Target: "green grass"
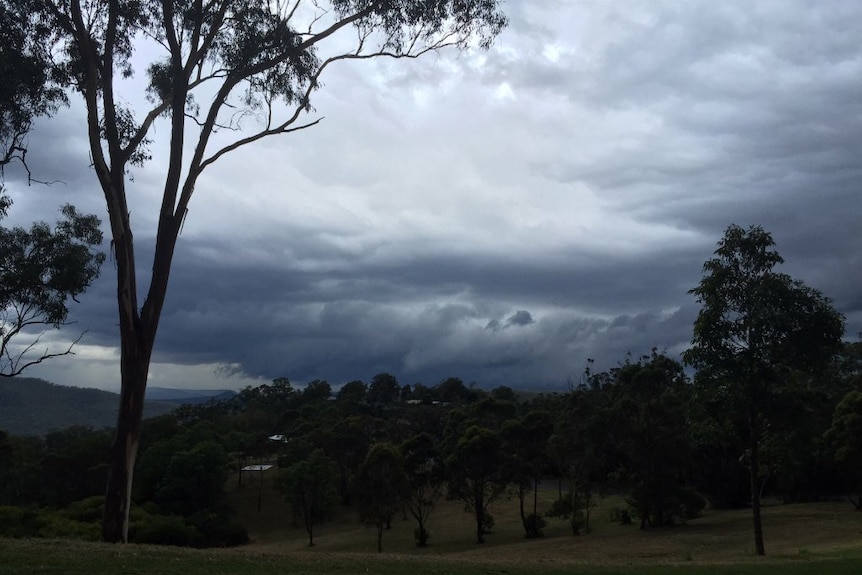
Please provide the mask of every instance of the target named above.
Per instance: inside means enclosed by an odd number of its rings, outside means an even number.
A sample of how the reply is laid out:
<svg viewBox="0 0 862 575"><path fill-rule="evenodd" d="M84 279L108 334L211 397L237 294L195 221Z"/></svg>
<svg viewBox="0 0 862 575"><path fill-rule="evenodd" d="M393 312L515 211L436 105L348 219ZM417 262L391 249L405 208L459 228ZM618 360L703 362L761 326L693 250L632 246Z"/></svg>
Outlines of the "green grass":
<svg viewBox="0 0 862 575"><path fill-rule="evenodd" d="M305 530L292 524L290 512L277 492L264 485L261 511L257 512L257 488L251 482L241 489L231 485L230 497L250 531L252 543L241 548L201 550L149 546L117 546L69 541L27 540L0 540L0 575L12 574L117 575L250 575L397 574L516 575L525 574L626 575L692 574L711 575L751 574L764 575L862 574L862 515L845 503L772 505L763 509L767 557L753 556L750 511L706 511L703 516L677 527L640 531L634 526L621 526L609 521L610 510L624 504L620 498L607 498L591 511L593 532L586 536L572 537L564 520L549 519L544 538L525 540L518 515L517 499L498 501L492 509L497 525L483 546L474 544L474 524L457 502L441 502L431 515L432 546L418 550L411 540L415 522L396 517L384 537L384 554L377 554L374 530L362 526L350 510L341 509L337 517L317 529L314 548L308 548ZM544 511L557 492L550 485L542 490L539 508Z"/></svg>
<svg viewBox="0 0 862 575"><path fill-rule="evenodd" d="M552 563L558 561L596 565L638 563L717 563L745 561L753 556L753 541L750 510L705 511L703 516L677 527L639 531L636 526L620 526L610 521L612 508L626 506L621 497L608 497L591 510L592 531L588 536L572 537L566 521L548 518L544 538L526 541L520 522L517 499L501 499L490 508L497 524L484 545L475 545L475 525L460 503L441 501L432 513L430 523L431 547L417 550L413 541L414 521L394 518L391 530L385 533L383 543L385 553L486 562L498 562L507 558L531 557ZM332 521L317 528L315 536L316 547L308 551L305 530L291 523L292 514L278 493L264 486L262 511L257 511L257 488L248 484L240 490L231 485L230 496L243 524L248 527L254 548L267 552L300 551L314 553L373 553L376 549L375 532L361 525L351 511L342 509ZM763 509L766 548L768 555L811 558L847 549L862 549L862 515L844 501L803 505L770 505ZM539 511L545 511L557 494L555 484L547 483L540 491Z"/></svg>
<svg viewBox="0 0 862 575"><path fill-rule="evenodd" d="M399 574L516 575L525 574L640 575L677 574L728 575L732 574L783 575L812 575L824 573L831 575L850 575L862 572L862 554L858 551L788 557L770 557L725 564L655 564L599 565L553 563L546 560L535 560L528 555L517 558L509 557L503 562L480 562L438 557L396 554L312 553L291 552L279 553L262 553L254 551L253 546L240 549L199 550L148 546L115 546L103 544L37 540L0 540L0 574L21 575L53 573L67 575L214 575L226 574L247 575Z"/></svg>

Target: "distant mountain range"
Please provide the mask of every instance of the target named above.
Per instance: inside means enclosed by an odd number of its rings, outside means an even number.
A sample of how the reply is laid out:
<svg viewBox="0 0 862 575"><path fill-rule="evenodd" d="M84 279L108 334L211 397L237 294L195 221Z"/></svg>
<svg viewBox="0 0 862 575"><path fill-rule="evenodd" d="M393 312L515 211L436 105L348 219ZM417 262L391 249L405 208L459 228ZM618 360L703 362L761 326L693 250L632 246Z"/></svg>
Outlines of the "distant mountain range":
<svg viewBox="0 0 862 575"><path fill-rule="evenodd" d="M108 391L55 385L40 379L15 377L0 379L0 430L17 435L46 435L49 431L76 425L85 425L93 428L114 427L120 395ZM236 392L225 390L185 390L153 387L148 389L144 412L144 417L154 417L171 411L181 404L195 404L232 397Z"/></svg>

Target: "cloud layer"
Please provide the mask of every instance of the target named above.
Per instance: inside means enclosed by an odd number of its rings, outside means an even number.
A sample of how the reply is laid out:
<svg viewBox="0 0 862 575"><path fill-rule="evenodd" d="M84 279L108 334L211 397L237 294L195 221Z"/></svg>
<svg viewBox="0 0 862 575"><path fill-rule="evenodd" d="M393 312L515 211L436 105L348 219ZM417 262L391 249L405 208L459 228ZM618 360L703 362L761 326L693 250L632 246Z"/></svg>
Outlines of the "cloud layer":
<svg viewBox="0 0 862 575"><path fill-rule="evenodd" d="M677 354L688 344L697 307L688 292L699 280L702 266L729 223L762 225L773 234L790 274L823 291L847 317L849 336L862 331L862 200L862 56L857 31L862 5L853 1L787 2L516 2L506 5L512 23L489 52L435 54L418 61L359 62L334 68L314 103L321 125L288 137L271 139L228 156L200 179L179 244L151 377L161 385L236 386L284 375L300 383L319 377L337 383L389 370L403 382L434 384L448 376L493 385L561 387L593 358L601 370L656 346ZM6 173L15 204L9 218L14 224L54 218L56 205L68 201L99 215L105 212L87 157L81 107L77 105L39 125L31 138L31 163L44 179L63 181L50 187L26 187L16 173ZM115 388L117 332L111 263L73 315L88 332L80 356L34 372L59 383ZM164 165L156 142L154 161L133 174L131 207L142 275L146 275Z"/></svg>

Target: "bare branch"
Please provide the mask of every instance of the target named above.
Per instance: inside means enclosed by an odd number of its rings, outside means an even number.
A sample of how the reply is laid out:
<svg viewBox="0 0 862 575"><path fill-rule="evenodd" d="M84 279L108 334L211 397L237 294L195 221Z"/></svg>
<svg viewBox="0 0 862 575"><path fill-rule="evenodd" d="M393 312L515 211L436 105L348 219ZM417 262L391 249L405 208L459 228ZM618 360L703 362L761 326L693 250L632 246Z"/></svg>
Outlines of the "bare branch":
<svg viewBox="0 0 862 575"><path fill-rule="evenodd" d="M311 127L317 124L324 119L321 117L309 123L293 127L287 127L294 122L287 122L273 129L262 131L252 136L242 139L222 148L212 156L202 163L201 170L215 162L223 155L250 143L261 139L267 136L291 133Z"/></svg>
<svg viewBox="0 0 862 575"><path fill-rule="evenodd" d="M365 9L344 18L336 22L326 29L314 35L302 43L297 47L301 50L306 50L326 38L330 36L339 30L371 14L373 8L370 6Z"/></svg>
<svg viewBox="0 0 862 575"><path fill-rule="evenodd" d="M64 351L51 353L47 348L39 357L22 363L25 357L38 343L45 332L41 334L19 354L12 356L5 344L5 337L4 340L4 348L0 357L0 377L9 378L19 375L28 368L41 363L46 360L69 355L75 355L73 349L82 339L87 332L85 329Z"/></svg>
<svg viewBox="0 0 862 575"><path fill-rule="evenodd" d="M296 11L299 7L302 1L303 0L296 0L296 2L293 7L294 8L290 9L285 18L286 21L290 21L293 17Z"/></svg>
<svg viewBox="0 0 862 575"><path fill-rule="evenodd" d="M411 44L407 52L397 52L383 49L370 53L362 54L361 51L371 32L365 32L360 34L358 46L355 52L331 57L323 62L310 80L302 97L289 118L277 126L272 127L271 102L269 104L269 111L265 129L223 147L200 163L198 174L226 154L246 145L269 136L285 134L308 128L319 123L324 118L319 118L310 123L295 127L291 127L298 119L302 112L306 110L310 101L311 93L319 84L319 79L325 69L332 63L342 60L363 60L381 57L387 57L395 59L413 59L418 58L427 53L457 44L457 32L455 31L443 36L433 43L415 50L418 34Z"/></svg>

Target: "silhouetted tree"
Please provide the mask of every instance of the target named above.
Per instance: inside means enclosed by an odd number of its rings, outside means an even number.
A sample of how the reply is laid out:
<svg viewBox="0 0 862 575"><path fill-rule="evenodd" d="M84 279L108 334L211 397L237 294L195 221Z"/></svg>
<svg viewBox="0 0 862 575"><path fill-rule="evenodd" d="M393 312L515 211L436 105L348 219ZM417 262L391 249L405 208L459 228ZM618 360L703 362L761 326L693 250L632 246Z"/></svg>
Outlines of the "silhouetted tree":
<svg viewBox="0 0 862 575"><path fill-rule="evenodd" d="M48 23L34 10L31 0L3 0L0 4L0 78L4 78L0 86L0 174L6 165L15 160L20 161L29 172L26 162L26 139L35 118L50 114L66 101L66 94L62 88L52 82L61 78L62 71L52 64L50 35L52 31ZM0 196L4 187L0 183Z"/></svg>
<svg viewBox="0 0 862 575"><path fill-rule="evenodd" d="M840 401L835 410L831 426L826 433L826 439L834 450L835 459L846 482L846 492L849 500L857 510L862 510L862 453L862 391L852 390Z"/></svg>
<svg viewBox="0 0 862 575"><path fill-rule="evenodd" d="M354 407L361 402L366 401L368 389L368 387L362 380L353 380L343 385L337 393L336 397L338 404L343 404L349 407Z"/></svg>
<svg viewBox="0 0 862 575"><path fill-rule="evenodd" d="M636 362L627 363L614 372L614 384L606 388L612 399L611 407L614 425L620 431L618 447L623 455L624 472L632 492L631 500L640 513L640 529L645 529L654 524L663 525L677 517L685 518L687 514L683 504L683 494L685 486L685 473L689 459L688 438L688 408L690 388L682 367L679 363L653 350L651 356L645 356Z"/></svg>
<svg viewBox="0 0 862 575"><path fill-rule="evenodd" d="M526 538L541 537L544 521L538 512L538 487L542 473L548 460L546 450L549 438L553 433L553 423L551 415L544 411L531 410L519 419L506 422L502 427L501 435L504 441L504 449L507 455L505 465L509 468L508 475L514 484L519 501L519 511ZM527 494L532 492L532 511L527 514L525 506Z"/></svg>
<svg viewBox="0 0 862 575"><path fill-rule="evenodd" d="M44 222L35 223L29 230L19 227L8 229L0 226L0 377L11 377L19 374L25 369L50 358L72 354L74 345L80 338L63 350L52 351L39 348L39 334L24 345L15 346L16 340L32 329L58 328L67 323L69 300L77 301L77 297L85 291L98 276L105 255L94 249L102 243L101 222L96 216L79 214L73 206L67 205L62 208L63 217L53 229ZM0 198L0 220L4 215L9 203Z"/></svg>
<svg viewBox="0 0 862 575"><path fill-rule="evenodd" d="M380 373L373 377L367 391L367 398L370 403L375 404L390 404L399 400L400 396L401 387L394 376L388 373Z"/></svg>
<svg viewBox="0 0 862 575"><path fill-rule="evenodd" d="M488 511L488 506L505 492L508 481L506 477L505 460L502 441L498 433L487 428L474 425L465 430L454 443L446 461L449 483L450 495L464 502L466 510L473 513L476 524L476 543L485 543L484 535L490 530L492 519Z"/></svg>
<svg viewBox="0 0 862 575"><path fill-rule="evenodd" d="M756 225L746 230L733 224L726 231L715 252L715 256L704 264L704 278L691 292L702 306L694 325L692 345L685 355L686 362L698 369L695 382L704 394L716 396L726 410L726 414L743 426L747 435L747 449L743 458L748 466L756 554L765 555L761 517L759 480L762 442L770 425L779 425L787 411L784 406L795 385L807 382L797 374L815 373L825 367L840 345L844 327L843 318L819 292L788 276L774 271L774 267L783 262L769 233Z"/></svg>
<svg viewBox="0 0 862 575"><path fill-rule="evenodd" d="M427 522L436 500L439 496L444 478L442 458L434 438L430 434L423 432L412 437L403 443L401 447L405 471L410 485L410 491L407 501L407 507L418 524L414 534L417 546L422 547L427 546L430 535L427 526Z"/></svg>
<svg viewBox="0 0 862 575"><path fill-rule="evenodd" d="M309 539L309 546L314 546L314 527L324 521L331 512L336 500L336 494L335 485L337 474L334 464L321 450L314 450L307 458L297 461L285 469L281 475L279 487L295 513L301 517Z"/></svg>
<svg viewBox="0 0 862 575"><path fill-rule="evenodd" d="M365 523L375 526L377 537L377 550L382 553L382 540L384 529L409 495L410 484L404 468L400 453L393 445L386 443L378 443L373 446L358 471L354 481L354 492L361 519Z"/></svg>

